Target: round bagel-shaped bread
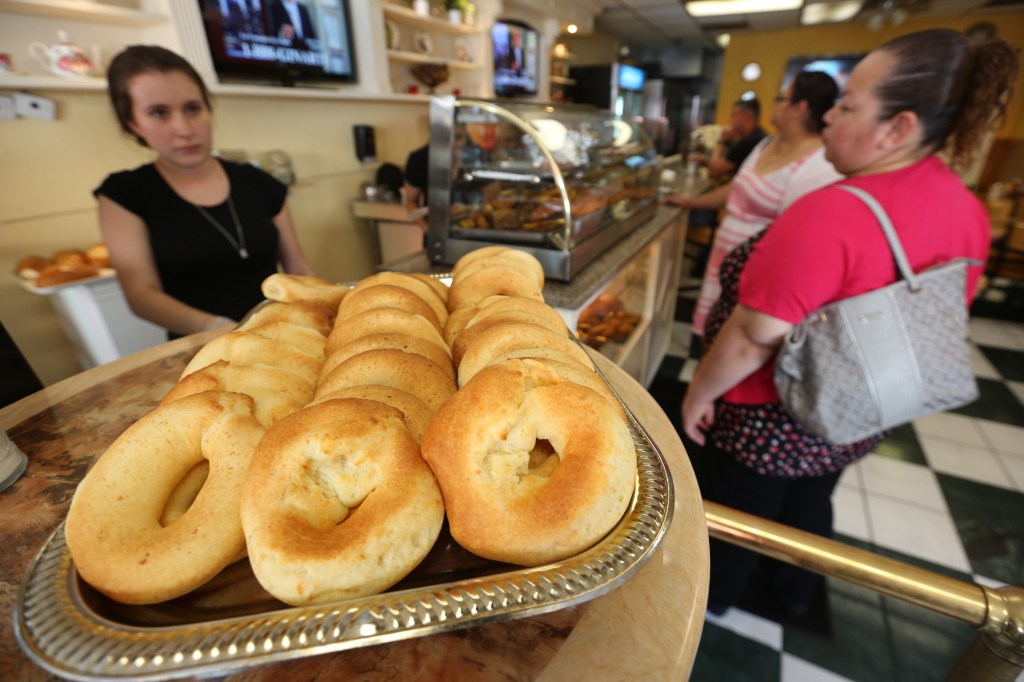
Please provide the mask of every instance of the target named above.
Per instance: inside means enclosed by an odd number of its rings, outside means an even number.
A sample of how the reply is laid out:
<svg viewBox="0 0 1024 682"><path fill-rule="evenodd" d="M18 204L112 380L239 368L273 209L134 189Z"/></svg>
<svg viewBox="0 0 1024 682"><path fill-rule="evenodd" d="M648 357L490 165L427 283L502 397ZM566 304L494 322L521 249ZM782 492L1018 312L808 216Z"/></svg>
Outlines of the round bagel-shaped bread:
<svg viewBox="0 0 1024 682"><path fill-rule="evenodd" d="M345 319L344 324L337 324L328 338L325 350L328 357L345 345L363 336L380 333L404 333L446 347L443 337L427 319L417 314L394 308L374 308Z"/></svg>
<svg viewBox="0 0 1024 682"><path fill-rule="evenodd" d="M236 365L220 360L184 377L162 398L161 405L187 396L206 391L224 391L247 394L254 399L253 413L264 427L268 427L280 419L308 404L313 396L313 387L290 371L268 365Z"/></svg>
<svg viewBox="0 0 1024 682"><path fill-rule="evenodd" d="M592 547L621 520L635 489L637 467L635 447L623 414L590 389L562 379L556 372L539 364L511 361L482 370L437 412L429 424L422 448L423 456L434 472L441 487L452 537L468 551L489 559L532 567L572 556Z"/></svg>
<svg viewBox="0 0 1024 682"><path fill-rule="evenodd" d="M244 322L237 327L236 331L246 331L252 328L273 322L285 322L296 324L314 329L326 337L333 330L335 311L318 306L299 302L291 303L284 303L273 301L268 301L252 312Z"/></svg>
<svg viewBox="0 0 1024 682"><path fill-rule="evenodd" d="M378 594L403 578L427 555L438 537L444 517L444 505L435 479L423 459L398 410L376 401L349 398L330 400L304 409L277 423L260 442L248 475L241 503L241 514L251 566L260 584L275 597L294 606Z"/></svg>
<svg viewBox="0 0 1024 682"><path fill-rule="evenodd" d="M381 272L362 279L353 289L353 293L370 287L382 285L394 286L405 289L416 295L429 305L437 316L442 327L447 320L448 314L445 304L446 300L434 288L425 282L409 274L393 272Z"/></svg>
<svg viewBox="0 0 1024 682"><path fill-rule="evenodd" d="M507 251L511 250L511 247L500 245L493 245L478 248L468 252L460 257L453 266L451 273L453 277L461 271L465 267L477 260L483 258L497 256Z"/></svg>
<svg viewBox="0 0 1024 682"><path fill-rule="evenodd" d="M520 311L501 312L482 319L479 318L479 314L472 319L457 337L452 347L452 358L456 367L460 363L465 351L484 331L498 324L509 323L531 324L547 328L559 334L567 334L565 324L551 325L550 320L528 313Z"/></svg>
<svg viewBox="0 0 1024 682"><path fill-rule="evenodd" d="M614 406L621 410L619 401L605 380L591 368L583 366L575 359L559 351L551 349L526 349L503 354L494 360L490 365L497 365L510 360L520 360L527 364L534 363L539 363L553 370L561 376L564 380L579 384L591 389L606 399Z"/></svg>
<svg viewBox="0 0 1024 682"><path fill-rule="evenodd" d="M446 302L447 300L449 289L447 285L439 279L423 273L408 273L413 277L427 284L440 296L442 300Z"/></svg>
<svg viewBox="0 0 1024 682"><path fill-rule="evenodd" d="M515 270L501 267L488 267L478 270L451 287L447 305L450 311L476 305L488 297L499 294L525 297L543 301L543 295L530 276Z"/></svg>
<svg viewBox="0 0 1024 682"><path fill-rule="evenodd" d="M466 278L474 272L487 267L501 267L515 270L534 278L538 289L543 289L545 280L542 266L534 257L524 252L510 249L496 256L480 258L463 267L457 275L453 275L453 286Z"/></svg>
<svg viewBox="0 0 1024 682"><path fill-rule="evenodd" d="M383 284L352 292L340 305L336 322L336 326L344 323L347 319L367 310L378 308L395 308L411 312L427 319L440 334L443 330L443 326L431 307L421 298L408 290L394 286Z"/></svg>
<svg viewBox="0 0 1024 682"><path fill-rule="evenodd" d="M322 362L285 343L247 332L231 332L212 340L202 347L188 364L183 372L182 378L219 360L226 360L236 365L250 365L265 364L291 371L312 386L316 384Z"/></svg>
<svg viewBox="0 0 1024 682"><path fill-rule="evenodd" d="M245 547L239 512L241 491L247 468L264 431L252 413L252 398L238 393L207 392L185 397L156 408L127 429L101 456L76 490L66 521L67 544L78 571L87 583L119 602L131 604L156 603L180 596L203 584L238 557ZM173 489L204 459L209 461L209 474L189 510L169 526L161 526L160 518Z"/></svg>
<svg viewBox="0 0 1024 682"><path fill-rule="evenodd" d="M296 324L282 321L278 321L252 327L246 333L254 334L283 343L323 362L326 342L326 336L314 329Z"/></svg>
<svg viewBox="0 0 1024 682"><path fill-rule="evenodd" d="M421 444L432 413L424 402L412 394L397 388L379 385L359 385L330 392L321 397L312 404L343 398L357 398L376 401L393 407L403 414L405 425L416 442L417 446Z"/></svg>
<svg viewBox="0 0 1024 682"><path fill-rule="evenodd" d="M451 312L445 327L443 337L446 344L450 349L454 344L456 339L470 319L477 314L480 310L478 306L469 306Z"/></svg>
<svg viewBox="0 0 1024 682"><path fill-rule="evenodd" d="M349 358L365 351L380 349L394 349L421 355L434 362L444 370L454 382L455 374L453 363L447 348L443 348L439 345L407 334L393 333L379 333L360 337L334 351L323 364L320 375L321 379L325 378L334 368Z"/></svg>
<svg viewBox="0 0 1024 682"><path fill-rule="evenodd" d="M534 315L548 321L545 325L555 331L567 331L568 327L564 319L554 308L546 303L534 299L514 296L498 296L486 299L479 304L480 311L466 325L471 325L493 315L509 312L522 312Z"/></svg>
<svg viewBox="0 0 1024 682"><path fill-rule="evenodd" d="M315 399L339 389L360 385L381 385L401 389L414 395L425 403L433 414L457 389L454 382L442 368L423 356L394 349L378 349L364 352L347 359L332 370L318 386Z"/></svg>
<svg viewBox="0 0 1024 682"><path fill-rule="evenodd" d="M283 273L274 273L266 278L261 285L261 290L266 298L281 302L301 302L323 307L331 311L335 311L351 288L346 285L333 283L328 280L314 276L294 275Z"/></svg>
<svg viewBox="0 0 1024 682"><path fill-rule="evenodd" d="M536 325L508 322L504 322L493 326L483 331L466 350L459 364L457 374L459 387L465 386L476 373L502 355L514 350L535 348L559 350L587 367L592 367L592 362L584 349L565 334L561 334Z"/></svg>

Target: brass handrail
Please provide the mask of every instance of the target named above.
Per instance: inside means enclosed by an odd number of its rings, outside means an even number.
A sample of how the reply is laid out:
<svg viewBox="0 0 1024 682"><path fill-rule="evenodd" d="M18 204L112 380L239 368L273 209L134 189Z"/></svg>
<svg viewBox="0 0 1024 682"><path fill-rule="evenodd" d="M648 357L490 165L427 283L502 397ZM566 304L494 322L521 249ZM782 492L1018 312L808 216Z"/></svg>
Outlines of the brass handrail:
<svg viewBox="0 0 1024 682"><path fill-rule="evenodd" d="M947 677L948 682L984 681L989 682L1013 682L1024 668L1024 589L1017 587L992 588L958 580L752 515L709 501L703 501L710 536L775 559L876 591L967 623L978 631L977 637Z"/></svg>

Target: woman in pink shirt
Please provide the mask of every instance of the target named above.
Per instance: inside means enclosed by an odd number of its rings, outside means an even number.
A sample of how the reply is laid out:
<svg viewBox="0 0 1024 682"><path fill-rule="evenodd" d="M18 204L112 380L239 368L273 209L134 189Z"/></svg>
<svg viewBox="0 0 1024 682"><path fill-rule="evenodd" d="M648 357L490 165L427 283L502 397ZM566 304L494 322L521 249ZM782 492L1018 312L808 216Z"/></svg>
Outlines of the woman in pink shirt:
<svg viewBox="0 0 1024 682"><path fill-rule="evenodd" d="M682 404L683 427L690 439L708 445L712 476L703 493L709 499L824 536L832 534L831 493L844 467L870 452L883 436L840 447L806 432L781 405L771 378L775 354L789 330L813 311L830 302L881 287L898 279L894 260L875 217L859 199L833 186L818 190L797 201L765 231L733 250L721 265L722 295L707 317L706 351ZM856 66L839 102L826 114L825 157L848 179L837 183L857 186L872 194L890 216L914 271L962 256L984 262L989 250L989 226L985 209L937 154L947 151L954 167L966 168L985 134L1003 120L1018 67L1017 51L1000 39L973 46L957 31L937 29L901 36L871 53ZM735 603L757 563L756 555L713 540L709 609L719 614ZM816 578L805 571L776 563L768 566L768 579L783 604L796 613L807 608ZM983 268L979 265L969 271L967 305Z"/></svg>
<svg viewBox="0 0 1024 682"><path fill-rule="evenodd" d="M719 268L727 253L763 230L797 199L807 193L825 186L841 178L824 156L821 132L825 125L823 118L838 96L838 87L832 78L822 72L802 72L796 76L784 93L775 98L771 121L779 132L762 140L744 161L732 181L704 195L691 199L677 196L668 198L667 203L697 209L716 209L725 206L726 216L716 233L706 266L693 320L693 333L703 335L706 316L721 292L719 284Z"/></svg>

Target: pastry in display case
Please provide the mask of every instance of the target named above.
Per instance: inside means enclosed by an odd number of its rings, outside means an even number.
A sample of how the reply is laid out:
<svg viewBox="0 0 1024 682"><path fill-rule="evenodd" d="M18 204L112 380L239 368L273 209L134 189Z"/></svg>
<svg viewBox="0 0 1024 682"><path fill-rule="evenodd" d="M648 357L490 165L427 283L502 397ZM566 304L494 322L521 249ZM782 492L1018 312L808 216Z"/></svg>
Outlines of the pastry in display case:
<svg viewBox="0 0 1024 682"><path fill-rule="evenodd" d="M652 143L640 127L595 107L518 101L489 101L434 97L430 108L429 233L428 253L432 263L450 265L466 253L486 244L503 243L532 253L542 264L547 278L569 282L577 272L630 231L650 219L657 208L659 163Z"/></svg>

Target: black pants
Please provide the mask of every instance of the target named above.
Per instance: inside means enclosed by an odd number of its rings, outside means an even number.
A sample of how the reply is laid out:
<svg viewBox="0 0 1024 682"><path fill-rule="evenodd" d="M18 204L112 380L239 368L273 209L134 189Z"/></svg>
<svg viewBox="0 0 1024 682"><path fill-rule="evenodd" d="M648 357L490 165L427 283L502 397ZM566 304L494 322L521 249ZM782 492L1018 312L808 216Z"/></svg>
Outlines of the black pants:
<svg viewBox="0 0 1024 682"><path fill-rule="evenodd" d="M825 537L831 537L833 518L831 495L839 479L839 473L814 478L786 479L762 476L736 461L731 454L708 448L710 480L704 495L714 502ZM809 603L820 577L803 569L758 555L722 541L711 540L711 576L709 592L709 607L720 609L734 605L740 597L747 583L760 561L769 584L782 602L794 610L805 608Z"/></svg>

